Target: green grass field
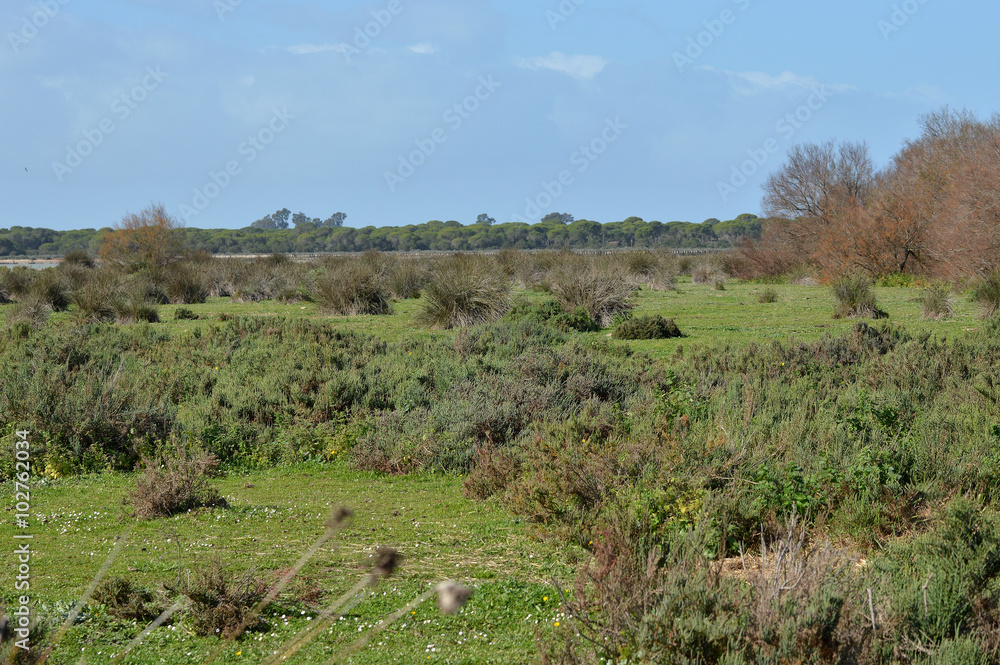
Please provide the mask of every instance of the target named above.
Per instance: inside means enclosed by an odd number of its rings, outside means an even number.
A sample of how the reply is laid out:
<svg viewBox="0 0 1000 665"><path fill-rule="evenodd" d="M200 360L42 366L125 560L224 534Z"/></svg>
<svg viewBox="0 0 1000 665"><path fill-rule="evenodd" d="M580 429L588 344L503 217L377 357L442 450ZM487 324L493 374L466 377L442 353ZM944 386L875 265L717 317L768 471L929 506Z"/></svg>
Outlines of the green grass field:
<svg viewBox="0 0 1000 665"><path fill-rule="evenodd" d="M396 575L378 586L331 628L288 662L324 663L360 638L380 620L440 580L455 579L474 588L474 595L457 616L443 616L429 601L381 633L347 662L359 663L537 663L537 640L551 635L562 618L556 585L571 587L584 551L540 526L526 525L494 502L471 501L463 496L461 477L451 474L382 475L354 470L342 460L228 474L215 483L230 505L228 509L201 509L167 519L133 523L121 503L135 477L114 473L32 482L30 529L32 536L31 595L41 615L58 622L84 592L121 535L128 539L108 574L126 576L150 588L177 579L217 557L234 570L254 569L270 580L294 564L322 532L325 516L333 506L346 505L355 511L352 523L319 551L284 595L264 613L265 625L228 647L217 663L259 663L362 577L373 552L380 544L398 548L404 559ZM832 319L834 301L828 287L776 285L777 303L758 303L762 285L731 282L719 291L681 277L676 291L641 291L636 298L635 314L660 314L674 319L685 336L679 339L633 342L606 340L668 361L678 349L722 343L737 346L794 340L809 342L850 330L855 321ZM161 305L156 329L175 335L195 334L227 315L323 319L337 327L392 341L456 335L454 331L430 331L416 322L418 300L395 302L390 316L326 317L311 303L237 303L223 297L187 307L200 317L196 320L175 320L176 305ZM142 629L142 625L113 620L100 606L90 605L50 658L51 663L105 663ZM954 317L940 321L922 319L917 288L876 288L876 293L891 322L941 338L961 337L983 325L967 296L956 296ZM200 663L218 640L196 637L178 620L153 632L126 660L135 663ZM9 556L0 577L0 597L10 607L16 596L13 589L14 566ZM0 485L0 500L10 514L15 500L11 482ZM13 542L13 523L6 518L0 532L6 547ZM578 335L584 341L605 340L606 331ZM545 294L521 291L514 298L543 299ZM54 322L75 316L72 309L52 316ZM0 305L0 317L12 307Z"/></svg>
<svg viewBox="0 0 1000 665"><path fill-rule="evenodd" d="M231 508L204 509L166 519L133 524L121 507L132 478L119 474L70 478L36 484L32 494L32 596L50 618L64 615L84 592L121 535L128 539L108 574L126 576L151 589L218 558L237 571L252 568L276 580L275 572L292 567L323 531L323 522L333 505L351 506L355 512L351 524L324 546L265 615L266 625L229 648L219 663L260 662L367 572L373 550L382 545L397 547L403 558L396 576L380 584L326 634L300 653L298 662L320 663L361 636L365 629L441 580L454 579L474 587L475 593L457 616L442 616L431 600L387 630L349 662L533 663L537 630L547 631L559 617L553 580L571 583L574 552L520 523L500 508L463 498L459 477L425 474L391 478L350 470L339 464L307 464L255 473L229 475L217 483ZM102 663L143 628L118 622L90 606L53 655L52 663L74 663L80 655L89 663ZM180 624L155 631L127 662L143 663L199 663L218 640L194 637ZM4 520L4 542L13 542L10 520ZM5 483L2 500L9 505L13 496Z"/></svg>

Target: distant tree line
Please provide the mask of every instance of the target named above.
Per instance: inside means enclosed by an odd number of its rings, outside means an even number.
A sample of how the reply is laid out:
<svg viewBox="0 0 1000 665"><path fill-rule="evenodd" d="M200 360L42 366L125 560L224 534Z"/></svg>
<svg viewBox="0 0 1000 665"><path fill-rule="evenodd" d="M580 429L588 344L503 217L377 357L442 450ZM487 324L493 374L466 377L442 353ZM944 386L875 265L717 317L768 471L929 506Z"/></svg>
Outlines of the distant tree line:
<svg viewBox="0 0 1000 665"><path fill-rule="evenodd" d="M241 229L184 229L185 245L190 249L226 254L349 252L370 250L391 251L416 251L423 250L456 251L494 250L506 248L524 249L650 247L685 248L729 248L760 237L762 220L755 215L747 213L727 222L712 218L701 223L645 221L638 217L607 223L578 219L566 213L550 213L538 224L498 223L484 212L472 224L464 225L457 221L430 221L422 224L397 227L343 227L345 213L336 213L325 220L307 217L303 212L293 215L285 207ZM15 226L0 229L0 257L31 256L61 256L72 250L83 250L95 255L110 229L89 229L66 231Z"/></svg>

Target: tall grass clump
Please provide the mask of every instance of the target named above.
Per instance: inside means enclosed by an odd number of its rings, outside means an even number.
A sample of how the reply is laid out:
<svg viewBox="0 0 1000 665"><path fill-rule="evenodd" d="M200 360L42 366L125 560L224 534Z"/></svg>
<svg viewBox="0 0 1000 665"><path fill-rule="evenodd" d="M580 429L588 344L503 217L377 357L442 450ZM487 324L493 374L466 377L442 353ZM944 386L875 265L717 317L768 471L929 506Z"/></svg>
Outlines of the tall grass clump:
<svg viewBox="0 0 1000 665"><path fill-rule="evenodd" d="M500 268L509 278L518 280L523 287L529 286L521 280L526 268L532 261L529 254L521 250L508 248L504 248L494 256Z"/></svg>
<svg viewBox="0 0 1000 665"><path fill-rule="evenodd" d="M29 293L32 297L45 303L54 311L58 312L65 311L70 304L70 300L68 288L60 273L53 269L47 269L35 275L29 287Z"/></svg>
<svg viewBox="0 0 1000 665"><path fill-rule="evenodd" d="M390 295L378 271L372 269L371 264L360 260L352 260L327 271L315 281L313 297L323 310L331 314L343 316L366 315L382 315L391 313Z"/></svg>
<svg viewBox="0 0 1000 665"><path fill-rule="evenodd" d="M714 284L720 281L724 283L726 276L724 272L716 265L710 261L702 261L691 268L692 283L697 284Z"/></svg>
<svg viewBox="0 0 1000 665"><path fill-rule="evenodd" d="M168 269L162 279L163 290L171 303L183 305L205 303L209 294L209 285L206 279L205 271L200 266L187 262L177 262Z"/></svg>
<svg viewBox="0 0 1000 665"><path fill-rule="evenodd" d="M419 318L426 324L436 328L446 328L464 327L496 320L502 317L511 306L511 281L488 257L469 255L459 255L440 260L435 267L433 279L424 286Z"/></svg>
<svg viewBox="0 0 1000 665"><path fill-rule="evenodd" d="M15 300L28 295L33 279L34 271L23 266L18 266L12 269L4 269L0 274L0 291L5 292L10 300Z"/></svg>
<svg viewBox="0 0 1000 665"><path fill-rule="evenodd" d="M112 306L114 310L116 323L130 323L141 322L154 323L159 322L158 308L154 302L147 298L144 294L133 289L125 289L119 293L117 298L113 301Z"/></svg>
<svg viewBox="0 0 1000 665"><path fill-rule="evenodd" d="M221 280L217 274L208 282L210 296L214 290L219 295L230 295L235 302L256 302L275 299L288 293L300 280L300 266L288 260L282 260L279 255L256 259L230 259L223 264L224 274Z"/></svg>
<svg viewBox="0 0 1000 665"><path fill-rule="evenodd" d="M766 303L773 303L777 301L779 296L776 290L772 288L768 287L761 292L758 297L758 302L763 304Z"/></svg>
<svg viewBox="0 0 1000 665"><path fill-rule="evenodd" d="M631 300L636 288L621 270L606 270L580 260L570 260L555 268L549 275L549 289L566 311L573 311L581 307L586 310L590 317L602 327L609 327L614 321L615 317L630 313L634 305Z"/></svg>
<svg viewBox="0 0 1000 665"><path fill-rule="evenodd" d="M78 310L78 316L87 321L116 321L120 323L131 323L141 321L153 323L159 321L157 305L167 300L159 286L143 271L128 276L109 269L92 270L89 279L70 295Z"/></svg>
<svg viewBox="0 0 1000 665"><path fill-rule="evenodd" d="M631 279L636 286L644 286L652 290L668 291L675 289L675 280L679 271L676 258L670 251L641 250L624 252L613 255L607 263L623 270Z"/></svg>
<svg viewBox="0 0 1000 665"><path fill-rule="evenodd" d="M64 255L61 265L75 265L87 268L94 268L96 264L94 260L87 251L78 249L76 250L71 250Z"/></svg>
<svg viewBox="0 0 1000 665"><path fill-rule="evenodd" d="M0 305L8 303L12 301L11 294L7 285L8 278L11 271L10 269L4 267L0 267Z"/></svg>
<svg viewBox="0 0 1000 665"><path fill-rule="evenodd" d="M418 259L398 258L386 267L385 284L394 299L408 299L419 298L422 290L427 282L432 278L423 260Z"/></svg>
<svg viewBox="0 0 1000 665"><path fill-rule="evenodd" d="M7 313L6 322L9 327L20 327L24 332L28 329L40 329L47 323L52 310L49 304L41 299L34 296L27 296L13 304Z"/></svg>
<svg viewBox="0 0 1000 665"><path fill-rule="evenodd" d="M108 269L94 270L86 282L72 292L71 299L78 309L79 317L91 321L110 320L114 319L116 312L114 304L120 296L120 286L118 274Z"/></svg>
<svg viewBox="0 0 1000 665"><path fill-rule="evenodd" d="M879 307L874 293L871 280L863 275L852 275L843 277L834 282L832 286L833 293L837 302L833 318L871 318L876 319L885 318L889 315Z"/></svg>
<svg viewBox="0 0 1000 665"><path fill-rule="evenodd" d="M66 255L56 268L56 271L61 274L70 291L74 291L84 284L90 276L96 266L95 262L91 256L82 250L73 250Z"/></svg>
<svg viewBox="0 0 1000 665"><path fill-rule="evenodd" d="M920 299L922 310L923 318L936 319L950 318L954 311L951 289L947 284L936 284L924 290Z"/></svg>
<svg viewBox="0 0 1000 665"><path fill-rule="evenodd" d="M1000 310L1000 271L995 271L983 276L973 290L973 300L980 306L982 318L986 319L990 318Z"/></svg>

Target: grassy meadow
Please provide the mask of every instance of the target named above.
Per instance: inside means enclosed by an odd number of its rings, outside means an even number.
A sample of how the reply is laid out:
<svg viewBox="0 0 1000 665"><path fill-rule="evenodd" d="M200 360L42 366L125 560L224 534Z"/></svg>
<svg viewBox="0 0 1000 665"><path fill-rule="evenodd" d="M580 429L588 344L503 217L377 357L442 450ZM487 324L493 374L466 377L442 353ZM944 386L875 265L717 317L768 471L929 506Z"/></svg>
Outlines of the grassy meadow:
<svg viewBox="0 0 1000 665"><path fill-rule="evenodd" d="M1000 656L1000 327L963 286L948 296L950 316L925 319L928 285L903 278L874 285L872 292L889 319L833 318L838 302L829 285L743 282L726 277L726 257L693 260L651 251L586 257L569 253L502 252L498 255L402 259L376 254L299 264L280 257L247 261L195 257L166 269L96 267L79 256L50 271L0 273L0 474L0 498L13 516L17 430L31 431L30 526L23 531L7 518L0 532L10 550L16 533L33 534L30 594L44 649L119 543L105 580L48 658L53 663L108 663L172 602L189 603L132 649L123 663L202 663L222 643L216 663L267 663L297 632L316 626L341 593L349 600L325 627L281 663L989 663ZM335 507L349 506L354 516L320 546L270 605L231 643L202 629L194 604L209 605L224 633L310 550ZM474 591L454 615L440 612L434 598L396 615L395 611L448 578ZM357 592L383 547L393 547L400 559L391 576ZM16 565L10 556L0 577L0 601L9 617L17 606ZM174 509L146 517L154 492L180 478ZM621 340L623 330L666 330L657 317L673 320L682 337ZM36 662L7 643L0 653L9 662ZM207 460L207 472L183 476L190 460Z"/></svg>

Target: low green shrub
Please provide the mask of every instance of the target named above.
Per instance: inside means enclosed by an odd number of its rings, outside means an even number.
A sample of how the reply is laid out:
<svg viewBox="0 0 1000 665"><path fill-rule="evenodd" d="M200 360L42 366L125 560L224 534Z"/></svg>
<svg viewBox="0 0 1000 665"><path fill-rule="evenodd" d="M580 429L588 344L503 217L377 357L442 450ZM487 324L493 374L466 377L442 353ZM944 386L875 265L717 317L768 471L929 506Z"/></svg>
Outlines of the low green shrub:
<svg viewBox="0 0 1000 665"><path fill-rule="evenodd" d="M165 604L146 588L140 586L128 578L121 576L109 576L94 590L93 601L106 607L108 613L118 619L148 622L157 617L165 608Z"/></svg>
<svg viewBox="0 0 1000 665"><path fill-rule="evenodd" d="M180 307L175 312L175 320L198 320L199 316L192 310L188 308Z"/></svg>
<svg viewBox="0 0 1000 665"><path fill-rule="evenodd" d="M579 307L571 312L565 312L561 304L554 300L547 300L537 303L523 300L516 303L504 317L504 321L519 322L530 322L549 325L563 332L593 332L600 329L584 307Z"/></svg>
<svg viewBox="0 0 1000 665"><path fill-rule="evenodd" d="M590 315L586 308L581 306L570 312L561 312L550 319L550 324L554 327L564 332L576 331L577 332L596 332L601 328Z"/></svg>
<svg viewBox="0 0 1000 665"><path fill-rule="evenodd" d="M672 319L665 318L660 315L644 315L629 319L615 328L612 334L613 339L643 340L673 338L682 336L681 332Z"/></svg>
<svg viewBox="0 0 1000 665"><path fill-rule="evenodd" d="M984 509L971 500L959 497L948 502L930 531L915 538L893 543L875 563L876 569L886 577L880 592L887 596L894 613L898 632L912 643L923 644L929 652L954 650L958 645L947 643L957 638L974 636L983 629L992 630L995 621L984 608L995 607L1000 595L997 584L1000 579L1000 522L994 511ZM996 639L991 648L997 649Z"/></svg>
<svg viewBox="0 0 1000 665"><path fill-rule="evenodd" d="M546 324L553 318L564 312L561 304L555 300L549 299L538 302L534 302L524 299L520 299L514 302L503 318L504 321L513 322L527 322L539 324Z"/></svg>

